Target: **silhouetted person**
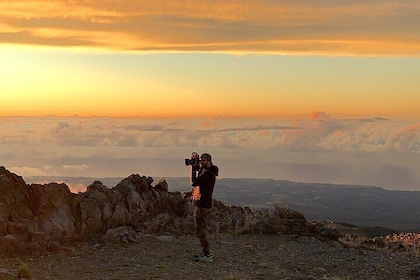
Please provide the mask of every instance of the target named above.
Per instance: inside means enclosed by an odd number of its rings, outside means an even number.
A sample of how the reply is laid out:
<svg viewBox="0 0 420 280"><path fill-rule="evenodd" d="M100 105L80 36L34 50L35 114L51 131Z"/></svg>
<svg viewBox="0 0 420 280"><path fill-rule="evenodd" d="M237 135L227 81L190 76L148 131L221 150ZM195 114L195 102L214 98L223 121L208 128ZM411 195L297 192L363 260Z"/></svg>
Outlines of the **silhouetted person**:
<svg viewBox="0 0 420 280"><path fill-rule="evenodd" d="M218 176L219 170L217 166L213 165L212 158L210 154L205 153L201 155L200 168L198 172L198 176L191 176L193 189L192 194L192 199L194 206L194 218L196 234L200 241L203 252L195 256L195 260L198 261L213 262L213 257L210 251L210 246L208 240L207 221L213 205L213 192L216 180L216 176ZM194 172L193 168L191 172Z"/></svg>

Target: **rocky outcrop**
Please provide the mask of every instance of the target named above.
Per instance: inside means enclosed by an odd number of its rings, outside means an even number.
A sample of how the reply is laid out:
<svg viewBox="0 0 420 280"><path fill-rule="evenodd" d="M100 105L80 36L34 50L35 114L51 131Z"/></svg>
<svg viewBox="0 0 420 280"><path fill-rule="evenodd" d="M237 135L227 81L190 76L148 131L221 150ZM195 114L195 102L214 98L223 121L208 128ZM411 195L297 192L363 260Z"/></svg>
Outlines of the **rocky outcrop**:
<svg viewBox="0 0 420 280"><path fill-rule="evenodd" d="M134 174L124 179L111 189L96 181L87 187L86 192L76 194L71 193L67 185L55 183L26 185L24 179L0 166L0 256L7 256L31 254L31 255L42 254L48 251L65 250L72 242L93 239L122 242L135 242L137 233L176 235L194 235L193 206L180 192L170 192L167 182L162 178L154 187L152 178ZM338 233L333 231L327 232L321 224L307 222L303 215L286 207L275 207L273 211L263 210L252 212L248 207L228 206L218 201L214 201L214 207L208 224L210 232L247 232L263 234L286 234L311 235L335 241Z"/></svg>

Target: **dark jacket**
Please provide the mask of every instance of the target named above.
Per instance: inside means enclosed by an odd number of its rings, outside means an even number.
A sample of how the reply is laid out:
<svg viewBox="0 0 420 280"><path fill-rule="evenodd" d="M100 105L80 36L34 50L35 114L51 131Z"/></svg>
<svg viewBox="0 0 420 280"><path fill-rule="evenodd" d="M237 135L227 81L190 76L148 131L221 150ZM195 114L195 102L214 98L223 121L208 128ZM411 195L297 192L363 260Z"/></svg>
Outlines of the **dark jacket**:
<svg viewBox="0 0 420 280"><path fill-rule="evenodd" d="M213 192L216 180L216 176L218 176L219 170L217 166L213 165L212 165L207 169L193 181L192 186L199 186L200 192L200 200L195 202L195 206L201 207L204 208L212 208L213 200Z"/></svg>

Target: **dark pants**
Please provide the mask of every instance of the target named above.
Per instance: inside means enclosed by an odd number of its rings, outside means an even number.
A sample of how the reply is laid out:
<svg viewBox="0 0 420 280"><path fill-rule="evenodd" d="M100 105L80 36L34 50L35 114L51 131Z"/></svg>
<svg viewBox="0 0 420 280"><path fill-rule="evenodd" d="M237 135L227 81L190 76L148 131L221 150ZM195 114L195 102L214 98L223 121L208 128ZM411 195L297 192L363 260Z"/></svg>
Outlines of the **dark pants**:
<svg viewBox="0 0 420 280"><path fill-rule="evenodd" d="M208 234L207 229L207 221L209 216L211 212L211 208L207 208L195 207L194 212L194 218L196 233L196 235L199 239L204 252L209 252Z"/></svg>

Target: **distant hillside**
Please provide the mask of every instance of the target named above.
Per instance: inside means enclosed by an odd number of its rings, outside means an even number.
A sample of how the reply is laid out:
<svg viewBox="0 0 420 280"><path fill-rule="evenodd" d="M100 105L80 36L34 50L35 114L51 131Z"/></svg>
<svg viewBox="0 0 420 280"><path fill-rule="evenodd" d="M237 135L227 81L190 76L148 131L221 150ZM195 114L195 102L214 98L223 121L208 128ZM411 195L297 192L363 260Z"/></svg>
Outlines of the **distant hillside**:
<svg viewBox="0 0 420 280"><path fill-rule="evenodd" d="M420 191L404 191L386 190L378 187L368 186L303 183L280 180L258 179L223 178L217 181L214 198L226 204L248 207L252 209L269 208L276 203L282 203L305 214L308 220L341 222L361 226L384 227L401 231L420 231ZM109 187L115 186L122 178L74 178L30 177L25 179L28 183L42 180L49 181L60 180L71 185L90 184L95 180L99 180ZM170 191L190 191L189 179L185 177L173 178L164 178L168 181ZM157 181L161 178L153 178Z"/></svg>

